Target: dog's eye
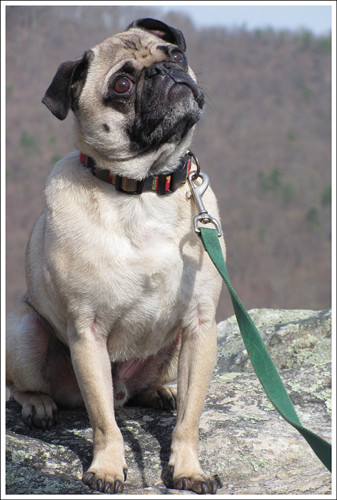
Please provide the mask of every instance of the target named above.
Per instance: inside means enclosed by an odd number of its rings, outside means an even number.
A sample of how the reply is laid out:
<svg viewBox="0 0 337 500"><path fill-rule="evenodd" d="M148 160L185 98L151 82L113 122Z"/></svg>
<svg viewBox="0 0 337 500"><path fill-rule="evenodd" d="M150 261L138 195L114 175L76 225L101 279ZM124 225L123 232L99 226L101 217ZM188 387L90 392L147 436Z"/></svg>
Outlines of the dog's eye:
<svg viewBox="0 0 337 500"><path fill-rule="evenodd" d="M180 63L184 62L185 58L184 54L178 51L174 51L171 56L171 60L176 63Z"/></svg>
<svg viewBox="0 0 337 500"><path fill-rule="evenodd" d="M113 86L114 91L118 93L118 94L122 94L126 93L131 90L133 86L133 82L129 78L125 76L120 76L122 77L117 78Z"/></svg>

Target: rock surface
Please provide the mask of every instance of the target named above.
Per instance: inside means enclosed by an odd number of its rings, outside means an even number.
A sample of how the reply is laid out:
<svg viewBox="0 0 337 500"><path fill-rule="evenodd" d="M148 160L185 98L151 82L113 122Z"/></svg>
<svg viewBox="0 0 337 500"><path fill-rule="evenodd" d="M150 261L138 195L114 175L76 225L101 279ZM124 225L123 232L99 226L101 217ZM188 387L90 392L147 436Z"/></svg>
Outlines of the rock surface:
<svg viewBox="0 0 337 500"><path fill-rule="evenodd" d="M320 462L300 434L282 419L266 397L250 365L234 317L218 324L218 359L200 423L200 458L204 470L222 475L224 485L217 494L253 495L257 494L296 495L331 495L331 475ZM330 441L331 409L331 311L283 310L260 309L249 311L272 356L303 425ZM85 410L60 411L60 423L48 431L27 428L20 418L21 409L16 402L10 400L7 404L7 494L17 495L40 494L102 494L91 490L81 482L81 474L90 464L92 453L92 430ZM129 469L124 491L125 495L195 495L190 492L173 490L170 486L168 468L171 435L175 422L175 414L154 410L127 407L117 411L116 416L124 437L127 462Z"/></svg>

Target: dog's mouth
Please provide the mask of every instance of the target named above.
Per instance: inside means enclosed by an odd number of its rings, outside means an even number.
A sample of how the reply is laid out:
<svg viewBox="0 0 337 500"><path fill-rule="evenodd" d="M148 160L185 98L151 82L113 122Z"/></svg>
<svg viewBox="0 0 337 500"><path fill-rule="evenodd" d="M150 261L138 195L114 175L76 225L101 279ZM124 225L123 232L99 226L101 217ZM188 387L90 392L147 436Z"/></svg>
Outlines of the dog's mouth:
<svg viewBox="0 0 337 500"><path fill-rule="evenodd" d="M189 131L201 117L204 101L204 96L198 85L187 72L180 68L165 62L159 62L144 70L143 78L139 82L135 107L136 111L134 122L128 131L133 150L152 149L158 149L163 143L180 143Z"/></svg>
<svg viewBox="0 0 337 500"><path fill-rule="evenodd" d="M174 77L172 87L168 91L168 97L174 99L179 98L179 94L184 91L186 87L192 91L194 98L200 109L202 109L204 104L204 96L202 92L198 86L188 74L183 78L179 78Z"/></svg>
<svg viewBox="0 0 337 500"><path fill-rule="evenodd" d="M204 104L204 96L201 90L197 84L188 73L180 68L164 62L156 63L146 70L145 75L145 83L146 80L154 92L158 86L162 92L163 97L165 94L165 88L168 97L172 98L171 92L174 91L174 93L180 92L184 87L190 89L198 106L202 109ZM179 95L176 96L179 100Z"/></svg>

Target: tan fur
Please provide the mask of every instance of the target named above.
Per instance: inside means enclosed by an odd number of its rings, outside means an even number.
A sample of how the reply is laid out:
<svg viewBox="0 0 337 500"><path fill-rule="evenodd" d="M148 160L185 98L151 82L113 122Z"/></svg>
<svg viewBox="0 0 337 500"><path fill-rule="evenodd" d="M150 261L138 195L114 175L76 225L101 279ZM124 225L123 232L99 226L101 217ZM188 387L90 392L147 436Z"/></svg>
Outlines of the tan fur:
<svg viewBox="0 0 337 500"><path fill-rule="evenodd" d="M151 192L134 197L120 193L95 177L79 163L78 152L69 154L55 165L47 181L45 192L45 209L34 225L26 252L27 293L7 318L7 382L15 398L23 407L23 418L30 424L47 427L53 424L56 405L79 407L84 400L94 432L94 459L84 478L85 482L95 489L113 492L121 492L126 468L122 436L114 418L114 394L124 390L122 381L115 380L111 365L121 371L133 368L132 360L147 360L162 354L164 360L149 387L137 392L138 403L153 403L161 390L166 402L176 395L160 385L174 379L178 365L177 423L173 435L170 465L173 469L174 487L204 492L214 492L216 481L203 473L198 460L198 424L215 359L216 343L215 311L222 283L193 229L193 217L197 213L193 200L187 197L188 183L174 193L163 197ZM181 145L166 144L158 151L132 157L120 125L126 118L102 106L99 97L110 73L126 59L132 58L142 65L151 64L163 55L156 49L159 38L142 30L133 29L109 39L92 49L95 55L80 100L80 106L75 118L76 141L79 149L93 157L99 165L135 178L144 176L151 165L159 159L172 167L188 147L192 135ZM205 206L213 216L218 217L217 204L210 187L204 197ZM115 140L112 145L102 133L101 123L108 123ZM122 43L124 39L134 40L138 48L134 53ZM62 350L69 346L71 358ZM112 47L119 46L118 58ZM178 331L181 337L177 344Z"/></svg>

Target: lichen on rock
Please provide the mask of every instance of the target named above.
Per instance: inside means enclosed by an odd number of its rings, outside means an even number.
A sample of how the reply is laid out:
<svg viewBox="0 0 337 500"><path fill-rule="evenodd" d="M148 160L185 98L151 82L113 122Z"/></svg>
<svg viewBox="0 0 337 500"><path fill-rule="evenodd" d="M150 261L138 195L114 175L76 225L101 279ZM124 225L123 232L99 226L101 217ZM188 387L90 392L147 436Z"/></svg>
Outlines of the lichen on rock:
<svg viewBox="0 0 337 500"><path fill-rule="evenodd" d="M224 486L217 494L255 495L326 495L331 493L331 476L299 433L282 419L268 400L250 365L235 319L232 317L218 325L218 355L213 378L209 388L200 423L200 459L204 470L222 475ZM312 311L255 309L249 312L257 326L278 369L303 425L325 438L330 441L331 417L331 311ZM15 401L8 401L6 410L7 430L7 465L6 474L7 495L42 494L48 495L85 494L98 494L82 483L81 475L90 464L92 456L92 430L85 410L61 410L59 423L49 431L28 428L21 419L21 409ZM116 419L124 437L126 456L129 470L124 492L131 496L139 495L186 494L191 493L171 489L168 470L171 436L175 423L175 414L147 409L126 407L116 411Z"/></svg>

